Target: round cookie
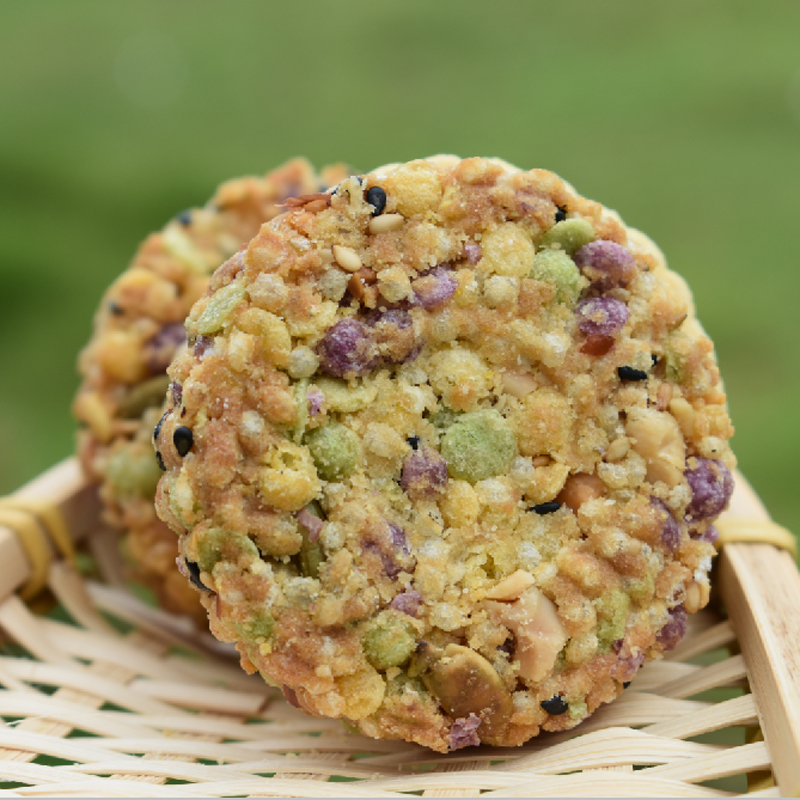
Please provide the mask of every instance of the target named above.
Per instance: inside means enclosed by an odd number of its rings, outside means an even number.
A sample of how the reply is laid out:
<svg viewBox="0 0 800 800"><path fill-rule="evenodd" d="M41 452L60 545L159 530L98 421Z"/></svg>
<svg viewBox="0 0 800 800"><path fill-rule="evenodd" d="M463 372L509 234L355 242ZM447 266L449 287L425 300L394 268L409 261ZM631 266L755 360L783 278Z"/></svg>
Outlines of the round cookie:
<svg viewBox="0 0 800 800"><path fill-rule="evenodd" d="M153 501L160 472L152 450L151 433L162 412L169 381L165 370L179 347L185 342L184 318L205 290L211 273L257 233L261 224L285 210L286 199L325 188L348 175L342 166L326 168L319 177L305 159L295 159L261 177L236 178L221 185L206 207L184 211L143 242L130 265L106 291L95 318L92 338L78 359L82 383L73 404L74 414L83 425L76 444L81 462L89 478L100 483L105 522L125 532L124 549L135 578L152 587L164 608L206 618L195 594L175 568L177 554L176 535L155 516Z"/></svg>
<svg viewBox="0 0 800 800"><path fill-rule="evenodd" d="M383 168L342 181L323 204L315 197L272 221L218 272L187 320L190 347L170 366L172 403L154 430L155 445L166 473L159 483L157 511L178 533L216 637L236 643L244 667L281 686L289 701L315 715L340 717L371 737L405 739L442 752L480 743L518 745L541 732L569 729L621 692L642 664L678 644L690 615L708 602L715 519L732 494L730 423L711 343L696 320L689 291L650 240L546 170L522 171L500 160L441 156Z"/></svg>

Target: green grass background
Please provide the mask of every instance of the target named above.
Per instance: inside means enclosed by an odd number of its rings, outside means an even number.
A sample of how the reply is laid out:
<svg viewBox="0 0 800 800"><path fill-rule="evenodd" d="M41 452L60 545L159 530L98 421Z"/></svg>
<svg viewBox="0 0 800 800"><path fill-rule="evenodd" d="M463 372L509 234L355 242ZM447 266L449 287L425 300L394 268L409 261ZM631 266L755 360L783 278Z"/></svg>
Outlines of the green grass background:
<svg viewBox="0 0 800 800"><path fill-rule="evenodd" d="M617 209L626 221L650 234L693 287L700 317L715 341L737 431L734 441L740 464L779 522L800 532L798 449L800 233L800 2L569 0L565 2L441 0L309 0L299 3L186 0L6 0L0 6L0 492L8 492L71 452L74 430L68 407L76 386L75 361L104 288L126 266L140 240L182 208L203 203L219 182L235 175L262 172L296 154L320 164L342 160L359 170L439 152L500 156L521 166L552 168L584 194Z"/></svg>

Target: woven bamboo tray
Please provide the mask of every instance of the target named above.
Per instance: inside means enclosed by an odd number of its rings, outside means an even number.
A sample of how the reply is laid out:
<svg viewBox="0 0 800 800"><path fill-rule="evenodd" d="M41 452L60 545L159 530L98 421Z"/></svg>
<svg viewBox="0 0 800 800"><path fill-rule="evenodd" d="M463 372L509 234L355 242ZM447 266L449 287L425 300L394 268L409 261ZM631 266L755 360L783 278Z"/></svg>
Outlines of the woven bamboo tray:
<svg viewBox="0 0 800 800"><path fill-rule="evenodd" d="M375 741L347 732L338 722L307 717L286 703L280 693L242 672L233 653L190 625L151 608L128 591L118 570L113 535L98 522L98 499L73 460L67 460L0 503L0 730L0 796L205 797L256 796L338 797L477 796L726 796L742 793L768 797L800 794L800 578L791 554L793 537L774 524L740 475L731 509L719 523L724 545L716 567L715 586L728 615L710 608L693 617L685 640L665 660L644 665L625 694L569 734L543 735L519 748L470 748L445 756L406 743ZM103 582L83 580L70 562L71 541L82 539L101 567ZM35 613L42 587L56 597L47 613Z"/></svg>

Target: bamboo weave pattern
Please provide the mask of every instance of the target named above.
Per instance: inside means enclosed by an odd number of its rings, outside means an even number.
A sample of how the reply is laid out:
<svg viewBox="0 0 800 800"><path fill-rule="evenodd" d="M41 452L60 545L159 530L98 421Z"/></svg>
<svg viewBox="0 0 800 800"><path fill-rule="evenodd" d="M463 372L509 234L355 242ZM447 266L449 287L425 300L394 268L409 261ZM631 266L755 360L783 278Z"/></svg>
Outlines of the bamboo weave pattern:
<svg viewBox="0 0 800 800"><path fill-rule="evenodd" d="M33 614L15 594L0 604L3 644L0 660L0 796L186 797L191 796L404 797L412 793L424 796L726 796L750 790L754 796L780 796L771 779L771 755L758 734L756 704L748 689L748 675L730 624L708 609L695 617L682 644L666 660L645 665L624 695L569 734L542 736L517 749L470 748L445 756L406 743L374 741L347 732L338 722L310 718L288 705L278 691L243 673L231 653L135 600L125 591L100 584L87 584L66 564L52 566L48 584L72 622Z"/></svg>

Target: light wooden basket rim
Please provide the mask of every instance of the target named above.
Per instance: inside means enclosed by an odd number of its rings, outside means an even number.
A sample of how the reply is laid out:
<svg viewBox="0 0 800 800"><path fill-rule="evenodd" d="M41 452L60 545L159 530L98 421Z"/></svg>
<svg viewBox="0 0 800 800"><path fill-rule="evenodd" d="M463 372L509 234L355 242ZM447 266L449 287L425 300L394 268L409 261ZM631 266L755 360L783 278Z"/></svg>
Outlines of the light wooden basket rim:
<svg viewBox="0 0 800 800"><path fill-rule="evenodd" d="M646 664L623 695L570 733L540 736L520 748L468 748L445 756L402 742L375 741L348 732L336 721L307 717L287 704L278 691L243 673L229 650L189 624L144 605L120 585L121 577L114 574L113 534L100 524L96 489L86 484L74 459L67 459L13 495L16 512L0 516L0 630L26 654L0 656L0 760L0 783L16 785L0 791L2 796L194 797L198 796L407 797L409 792L430 796L726 796L731 793L707 785L716 778L746 774L751 795L784 796L800 794L800 575L790 554L774 546L791 547L794 537L773 524L749 484L738 474L733 503L718 524L725 544L718 561L716 583L729 616L724 619L708 608L692 618L686 639L665 660ZM84 582L66 558L48 558L57 551L68 556L72 544L52 540L53 509L57 509L73 539L87 539L105 570L106 583ZM75 624L35 614L19 593L37 588L32 581L45 582ZM732 726L748 730L747 742L737 745L706 744L691 739ZM713 702L696 695L726 686L734 696ZM27 525L36 545L22 544L19 529ZM112 619L125 623L125 634L111 624ZM45 552L45 567L36 561Z"/></svg>

